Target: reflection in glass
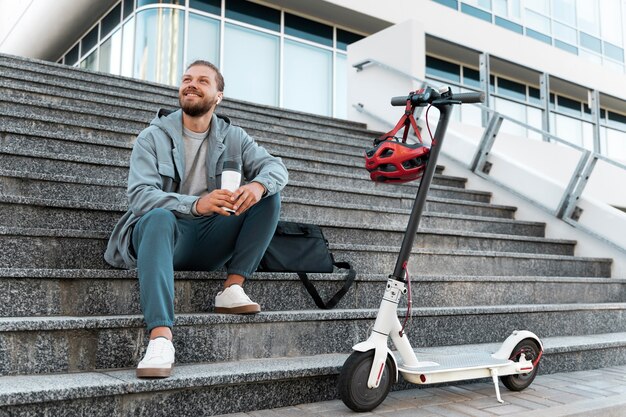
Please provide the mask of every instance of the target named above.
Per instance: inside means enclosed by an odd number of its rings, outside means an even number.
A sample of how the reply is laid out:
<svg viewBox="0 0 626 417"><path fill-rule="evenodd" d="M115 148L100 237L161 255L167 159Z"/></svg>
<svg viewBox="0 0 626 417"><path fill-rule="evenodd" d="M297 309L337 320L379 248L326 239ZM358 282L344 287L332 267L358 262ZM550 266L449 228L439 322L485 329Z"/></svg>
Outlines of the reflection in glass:
<svg viewBox="0 0 626 417"><path fill-rule="evenodd" d="M199 59L207 60L219 67L219 43L220 25L218 20L213 19L191 13L189 13L189 23L187 43L187 64Z"/></svg>
<svg viewBox="0 0 626 417"><path fill-rule="evenodd" d="M137 13L137 30L134 69L134 76L145 80L174 85L178 84L182 75L183 53L183 39L184 13L177 9L158 8L141 11Z"/></svg>
<svg viewBox="0 0 626 417"><path fill-rule="evenodd" d="M335 104L333 116L337 118L347 118L347 108L348 104L347 99L347 72L348 74L347 56L342 54L337 53L335 56Z"/></svg>
<svg viewBox="0 0 626 417"><path fill-rule="evenodd" d="M122 41L122 32L119 28L109 39L100 46L99 71L106 72L116 75L120 74L121 53Z"/></svg>
<svg viewBox="0 0 626 417"><path fill-rule="evenodd" d="M97 54L98 50L96 49L80 63L80 68L89 69L87 70L97 71L98 69L98 63Z"/></svg>
<svg viewBox="0 0 626 417"><path fill-rule="evenodd" d="M331 112L331 96L329 87L332 82L332 55L330 51L289 40L284 41L284 76L283 85L284 99L283 103L286 108L330 116Z"/></svg>
<svg viewBox="0 0 626 417"><path fill-rule="evenodd" d="M225 96L268 105L278 106L279 66L279 38L276 36L226 23L224 37L224 47L226 51L232 51L224 56L224 62L221 69L224 75L226 84L225 91Z"/></svg>
<svg viewBox="0 0 626 417"><path fill-rule="evenodd" d="M132 77L133 73L133 58L135 31L135 18L128 20L123 26L122 53L122 58L120 75L128 77Z"/></svg>

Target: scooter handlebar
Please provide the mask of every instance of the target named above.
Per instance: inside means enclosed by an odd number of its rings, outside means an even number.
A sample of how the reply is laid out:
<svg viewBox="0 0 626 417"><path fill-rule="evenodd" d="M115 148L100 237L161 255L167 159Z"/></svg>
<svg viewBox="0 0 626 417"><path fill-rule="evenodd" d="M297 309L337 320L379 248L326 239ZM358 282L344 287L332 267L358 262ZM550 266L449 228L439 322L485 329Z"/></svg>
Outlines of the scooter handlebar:
<svg viewBox="0 0 626 417"><path fill-rule="evenodd" d="M429 88L420 93L416 93L408 96L397 96L391 98L391 106L405 106L407 101L410 99L413 105L421 105L429 104L436 100L441 99L442 95ZM483 103L486 95L482 92L468 92L466 93L459 93L453 94L445 98L452 101L459 101L462 103Z"/></svg>

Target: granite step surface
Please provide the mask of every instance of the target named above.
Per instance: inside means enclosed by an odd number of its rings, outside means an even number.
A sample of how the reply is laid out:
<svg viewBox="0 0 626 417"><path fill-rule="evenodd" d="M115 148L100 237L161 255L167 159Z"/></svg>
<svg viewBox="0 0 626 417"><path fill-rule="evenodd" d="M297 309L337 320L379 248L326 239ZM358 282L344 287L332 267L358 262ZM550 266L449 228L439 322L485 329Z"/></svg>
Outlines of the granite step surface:
<svg viewBox="0 0 626 417"><path fill-rule="evenodd" d="M52 199L51 195L45 198L23 197L0 195L0 226L57 229L59 224L70 225L72 230L88 230L110 232L126 209L126 205ZM386 227L406 227L410 211L406 209L390 209L324 201L316 201L283 197L281 205L281 218L302 219L316 219L316 223L323 219L346 223L354 223L358 221L373 228L378 224L382 224ZM543 237L545 230L544 223L446 213L424 212L420 224L421 229L463 230L469 232Z"/></svg>
<svg viewBox="0 0 626 417"><path fill-rule="evenodd" d="M0 317L49 316L97 316L141 314L136 271L111 269L46 269L44 268L0 268ZM577 277L523 276L441 276L417 275L412 277L412 307L457 307L529 304L581 304L622 302L626 296L626 279ZM262 306L263 311L312 310L318 309L295 273L257 273L246 284L246 292ZM221 289L224 278L224 272L176 271L175 276L175 313L199 313L213 310L215 294ZM389 274L368 274L358 272L354 284L337 306L342 309L378 308ZM346 271L338 270L333 273L308 275L324 299L329 299L344 283ZM406 298L402 299L400 307L406 309ZM275 293L288 294L284 297L275 297ZM77 304L76 299L86 301Z"/></svg>
<svg viewBox="0 0 626 417"><path fill-rule="evenodd" d="M7 376L0 378L0 412L15 416L52 415L126 416L131 415L178 416L221 415L328 400L337 398L337 376L348 355L348 352L295 358L259 359L230 362L181 365L176 367L171 378L163 380L141 380L136 378L133 370L124 370L51 375ZM608 333L577 337L541 337L545 350L538 373L547 374L622 365L626 357L626 333ZM489 343L457 346L443 346L416 349L416 355L457 354L469 351L497 351L504 334ZM394 385L393 390L412 388L416 385L401 383ZM245 401L232 401L233 398L245 398Z"/></svg>
<svg viewBox="0 0 626 417"><path fill-rule="evenodd" d="M612 258L591 258L570 256L478 251L468 250L424 249L413 248L407 267L409 273L415 275L425 274L432 275L527 275L601 277L611 277ZM381 273L394 270L400 247L365 245L343 244L331 244L330 247L335 257L349 261L354 269L367 273Z"/></svg>
<svg viewBox="0 0 626 417"><path fill-rule="evenodd" d="M81 201L87 199L92 202L98 202L123 205L128 201L126 180L92 181L87 178L72 178L48 175L39 175L17 176L15 172L6 172L0 168L0 194L21 197L54 195L64 200ZM414 195L381 191L380 188L374 191L354 189L333 183L321 184L291 180L281 192L283 198L304 199L311 199L332 202L348 201L353 204L365 205L382 208L411 209L415 199ZM454 189L447 189L440 193L434 189L429 195L425 210L436 212L461 214L512 219L516 211L515 207L490 204L489 203L458 199ZM461 195L466 197L468 192Z"/></svg>
<svg viewBox="0 0 626 417"><path fill-rule="evenodd" d="M92 85L74 84L68 89L57 77L41 79L33 83L2 75L3 69L0 63L0 89L4 97L8 97L18 102L26 102L30 100L39 103L52 104L60 107L69 106L72 111L105 115L146 122L152 119L159 108L174 109L179 107L177 89L172 88L167 94L162 95L144 92L142 81L134 80L134 92L130 94L128 88L117 91L99 89ZM374 138L382 133L369 130L362 124L343 119L335 119L292 110L231 99L227 97L220 105L217 112L236 119L261 121L276 120L281 124L293 129L315 130L328 133L342 133L347 137L370 136Z"/></svg>
<svg viewBox="0 0 626 417"><path fill-rule="evenodd" d="M129 78L98 73L60 65L36 61L24 62L22 58L10 57L0 55L0 77L17 82L31 77L32 84L50 85L63 88L70 93L74 91L87 91L96 94L74 94L75 99L100 102L99 98L103 96L118 97L122 99L120 103L123 107L129 100L137 100L137 97L144 97L145 91L150 94L144 101L159 103L177 105L177 88L170 86ZM321 125L334 125L362 131L367 130L363 123L340 119L336 119L322 116L237 100L227 99L227 102L236 103L237 107L280 116L312 121Z"/></svg>
<svg viewBox="0 0 626 417"><path fill-rule="evenodd" d="M331 311L309 310L263 312L253 316L227 315L210 313L177 315L174 327L178 364L205 362L216 362L249 359L308 356L349 351L354 344L366 339L369 329L376 317L377 309L336 309ZM0 375L71 372L132 367L141 359L146 340L146 334L142 316L138 315L81 317L77 316L0 318L0 346L7 347L0 350ZM528 329L543 337L622 332L626 331L626 303L604 303L600 304L567 304L418 308L412 309L412 324L407 330L414 347L479 343L491 341L520 328Z"/></svg>
<svg viewBox="0 0 626 417"><path fill-rule="evenodd" d="M82 123L93 128L99 128L108 124L129 130L138 133L148 125L162 106L154 107L152 111L125 110L112 112L98 111L94 108L55 101L44 101L29 97L21 97L14 95L0 97L0 114L21 118L31 118L45 114L49 122L71 124L77 118ZM374 138L380 136L371 132L354 132L350 129L331 126L322 126L318 123L312 123L243 110L234 107L229 108L219 108L215 113L227 116L233 124L240 126L246 129L252 129L264 132L269 130L279 137L287 135L326 142L332 145L341 144L347 146L360 147L371 146ZM177 110L177 106L164 106L169 110Z"/></svg>
<svg viewBox="0 0 626 417"><path fill-rule="evenodd" d="M110 232L86 230L0 226L0 265L7 267L60 268L99 268L108 267L103 258ZM492 234L460 231L428 229L422 228L417 234L413 247L421 249L438 250L470 250L482 252L506 252L532 254L572 256L574 252L575 241L552 239L537 237ZM404 229L400 227L387 227L375 229L360 223L341 223L318 218L317 224L321 226L326 239L332 244L361 244L366 241L376 245L400 246L404 235ZM292 219L284 218L288 220L306 223L311 219Z"/></svg>

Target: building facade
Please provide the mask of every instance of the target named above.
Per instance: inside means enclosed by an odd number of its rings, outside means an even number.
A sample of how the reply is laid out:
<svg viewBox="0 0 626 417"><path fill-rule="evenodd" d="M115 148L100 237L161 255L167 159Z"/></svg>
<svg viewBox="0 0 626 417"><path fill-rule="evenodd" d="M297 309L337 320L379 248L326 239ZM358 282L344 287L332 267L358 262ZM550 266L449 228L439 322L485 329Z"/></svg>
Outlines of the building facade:
<svg viewBox="0 0 626 417"><path fill-rule="evenodd" d="M445 83L460 91L485 91L489 93L489 104L499 112L616 160L626 161L626 70L624 52L626 41L626 0L396 0L384 2L365 2L353 0L277 0L257 1L235 0L122 0L113 5L80 39L69 40L67 50L57 59L60 63L172 85L176 85L186 64L196 59L206 59L219 65L226 78L226 96L238 99L341 118L346 118L348 109L347 80L350 70L347 58L348 45L380 30L407 19L426 21L425 78L434 83ZM468 107L456 115L459 120L469 124L482 124L480 111ZM502 131L540 139L542 134L506 122ZM432 20L457 22L458 28L445 28ZM603 86L601 80L616 80L611 84Z"/></svg>

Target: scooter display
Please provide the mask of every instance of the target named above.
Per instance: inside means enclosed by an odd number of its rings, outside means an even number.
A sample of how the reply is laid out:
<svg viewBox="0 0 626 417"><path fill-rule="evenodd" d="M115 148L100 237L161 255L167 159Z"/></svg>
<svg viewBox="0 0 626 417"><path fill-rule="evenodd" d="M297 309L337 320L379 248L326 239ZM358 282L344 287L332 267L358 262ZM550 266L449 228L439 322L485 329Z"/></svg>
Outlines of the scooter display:
<svg viewBox="0 0 626 417"><path fill-rule="evenodd" d="M374 148L366 152L366 166L373 180L385 182L404 182L421 178L395 267L388 280L372 331L368 339L354 346L353 351L342 367L338 380L338 389L340 397L346 406L357 412L371 411L383 402L400 373L406 382L418 384L431 384L482 378L492 378L497 400L502 403L498 381L498 377L509 390L520 391L528 387L535 378L543 351L543 345L536 335L526 330L517 330L507 337L496 352L474 351L456 355L441 354L418 358L410 343L404 327L398 316L398 306L403 295L407 295L409 311L411 307L411 292L407 266L428 191L434 175L438 156L445 136L453 106L465 103L476 103L484 101L484 93L453 93L449 87L438 91L427 88L391 100L392 106L405 106L404 114L394 129L375 141ZM434 106L440 113L435 133L429 148L421 143L421 137L413 116L416 107ZM413 128L420 143L406 144L410 126ZM404 133L401 141L394 135L403 127ZM395 348L393 352L388 346L389 338Z"/></svg>

